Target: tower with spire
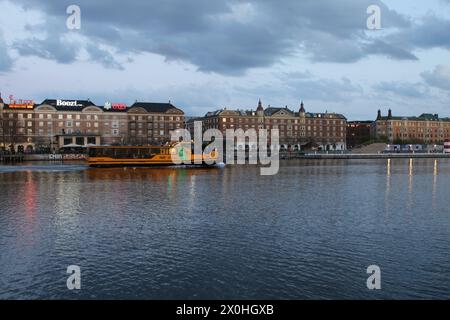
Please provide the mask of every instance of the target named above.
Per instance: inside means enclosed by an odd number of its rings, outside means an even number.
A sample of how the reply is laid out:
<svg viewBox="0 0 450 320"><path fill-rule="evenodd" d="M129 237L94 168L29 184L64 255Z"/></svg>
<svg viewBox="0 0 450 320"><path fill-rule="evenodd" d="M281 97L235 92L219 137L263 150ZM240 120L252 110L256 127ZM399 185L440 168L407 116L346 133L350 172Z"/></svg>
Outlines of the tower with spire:
<svg viewBox="0 0 450 320"><path fill-rule="evenodd" d="M256 112L257 110L257 116L259 117L263 117L264 115L264 109L262 105L261 99L259 99L258 106Z"/></svg>
<svg viewBox="0 0 450 320"><path fill-rule="evenodd" d="M304 104L302 100L301 102L299 112L299 116L303 118L305 117L306 111L304 107Z"/></svg>

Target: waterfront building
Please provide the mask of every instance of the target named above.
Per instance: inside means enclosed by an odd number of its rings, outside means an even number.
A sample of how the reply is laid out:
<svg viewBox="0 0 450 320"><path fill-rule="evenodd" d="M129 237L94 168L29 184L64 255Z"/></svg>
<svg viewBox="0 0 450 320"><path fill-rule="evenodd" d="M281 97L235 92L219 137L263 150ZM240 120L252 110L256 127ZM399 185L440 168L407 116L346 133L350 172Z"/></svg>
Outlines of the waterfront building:
<svg viewBox="0 0 450 320"><path fill-rule="evenodd" d="M10 104L5 104L1 99L0 108L1 113L0 124L0 147L9 148L13 146L15 150L34 151L32 150L52 151L64 147L85 147L95 145L121 145L128 144L132 145L161 144L170 141L170 135L172 130L183 127L184 119L184 112L170 103L156 103L136 102L130 107L123 103L106 102L101 107L88 100L45 99L41 104L36 104L30 100L22 100L18 103L10 98Z"/></svg>
<svg viewBox="0 0 450 320"><path fill-rule="evenodd" d="M369 141L371 138L371 133L370 135L372 123L374 121L348 121L347 124L347 130L346 134L347 148L351 149L355 147L359 146L365 142Z"/></svg>
<svg viewBox="0 0 450 320"><path fill-rule="evenodd" d="M157 144L161 144L170 141L172 131L184 128L184 112L170 103L158 103L136 102L127 110L128 122L128 139L130 144L134 145Z"/></svg>
<svg viewBox="0 0 450 320"><path fill-rule="evenodd" d="M280 149L301 150L309 148L320 150L346 150L346 118L340 114L326 112L324 113L316 113L306 112L303 101L297 113L287 107L277 108L268 106L265 110L260 100L256 110L234 110L225 108L215 111L206 113L204 117L195 118L188 120L186 126L193 136L195 121L201 121L202 125L203 131L210 129L218 129L225 137L227 129L242 129L246 131L250 129L255 129L257 133L261 129L279 129Z"/></svg>
<svg viewBox="0 0 450 320"><path fill-rule="evenodd" d="M432 114L424 113L417 117L405 116L394 116L390 108L387 116L382 116L381 110L378 110L377 119L372 123L371 130L371 134L373 138L380 140L384 140L388 143L395 144L438 144L442 145L445 139L450 137L450 118L440 118L438 114Z"/></svg>

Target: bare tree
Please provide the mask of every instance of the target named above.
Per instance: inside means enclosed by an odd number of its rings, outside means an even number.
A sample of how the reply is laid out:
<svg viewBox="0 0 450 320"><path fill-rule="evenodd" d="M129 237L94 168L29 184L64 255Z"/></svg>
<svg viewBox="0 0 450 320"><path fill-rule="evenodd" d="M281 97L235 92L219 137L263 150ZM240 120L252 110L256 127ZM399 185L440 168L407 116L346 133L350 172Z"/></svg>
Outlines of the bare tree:
<svg viewBox="0 0 450 320"><path fill-rule="evenodd" d="M4 117L4 112L2 107L0 110L0 121L1 139L2 150L6 150L6 121Z"/></svg>

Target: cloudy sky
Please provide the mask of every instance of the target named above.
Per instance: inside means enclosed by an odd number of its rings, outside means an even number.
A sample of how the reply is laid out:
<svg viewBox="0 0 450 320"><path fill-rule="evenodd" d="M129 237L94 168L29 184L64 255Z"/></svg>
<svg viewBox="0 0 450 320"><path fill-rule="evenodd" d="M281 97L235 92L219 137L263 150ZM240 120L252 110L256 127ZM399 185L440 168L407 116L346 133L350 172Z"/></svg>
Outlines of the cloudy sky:
<svg viewBox="0 0 450 320"><path fill-rule="evenodd" d="M208 111L224 107L246 109L255 108L260 97L266 105L298 109L301 100L305 101L307 111L331 111L343 113L350 119L373 119L380 107L385 114L390 107L396 115L413 115L428 112L450 117L450 0L384 0L251 0L247 1L235 0L95 0L16 0L12 1L0 0L0 88L3 98L13 94L16 98L33 99L39 102L45 98L90 99L100 106L106 101L131 103L135 101L171 102L185 110L187 115L202 115ZM77 4L81 10L81 30L69 30L66 25L68 5ZM372 4L381 8L381 30L368 30L367 25L367 9Z"/></svg>

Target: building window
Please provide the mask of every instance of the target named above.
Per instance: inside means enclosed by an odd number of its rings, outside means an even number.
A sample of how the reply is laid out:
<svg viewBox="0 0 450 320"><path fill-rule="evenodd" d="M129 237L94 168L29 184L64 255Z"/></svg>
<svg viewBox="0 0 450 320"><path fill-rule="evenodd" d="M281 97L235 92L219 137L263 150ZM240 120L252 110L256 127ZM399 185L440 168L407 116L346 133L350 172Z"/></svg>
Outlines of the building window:
<svg viewBox="0 0 450 320"><path fill-rule="evenodd" d="M66 121L66 127L72 127L72 121Z"/></svg>
<svg viewBox="0 0 450 320"><path fill-rule="evenodd" d="M28 127L32 127L32 122L30 121L28 121L27 125Z"/></svg>

